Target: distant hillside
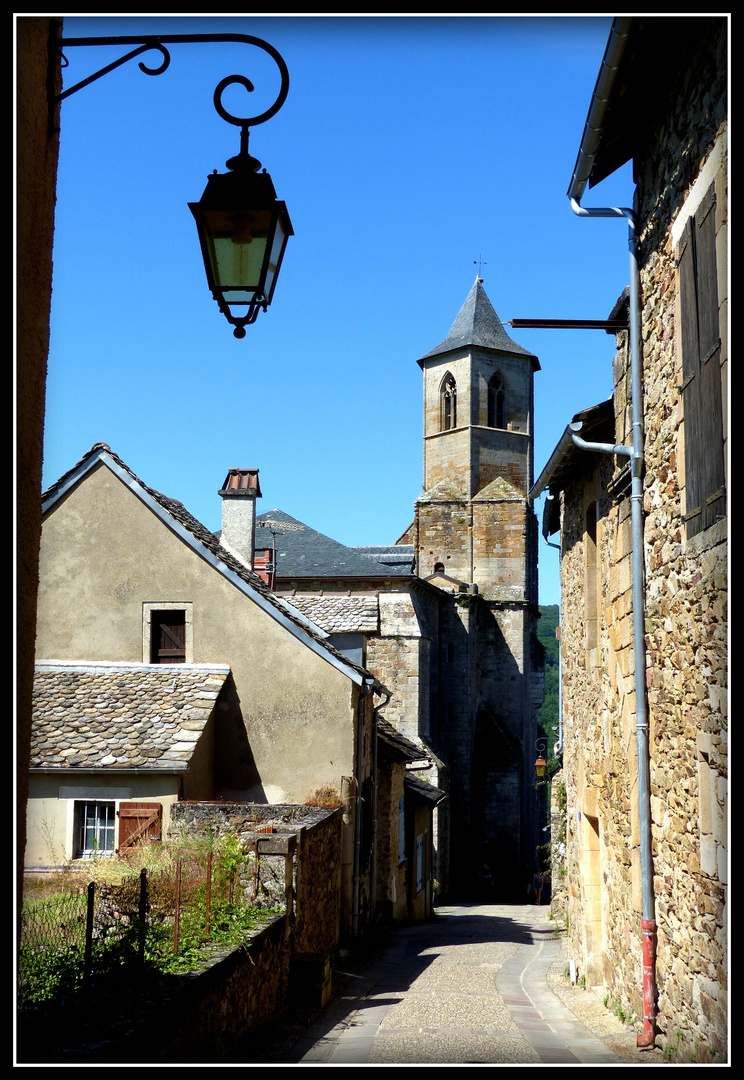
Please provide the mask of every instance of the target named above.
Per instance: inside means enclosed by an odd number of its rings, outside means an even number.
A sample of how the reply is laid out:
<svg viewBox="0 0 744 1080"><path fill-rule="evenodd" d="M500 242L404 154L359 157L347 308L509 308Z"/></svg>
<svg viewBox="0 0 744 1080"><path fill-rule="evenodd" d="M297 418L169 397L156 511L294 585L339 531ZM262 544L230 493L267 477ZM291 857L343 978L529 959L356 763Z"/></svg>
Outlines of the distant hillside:
<svg viewBox="0 0 744 1080"><path fill-rule="evenodd" d="M548 737L550 750L553 741L552 729L558 726L559 650L556 632L559 622L559 605L548 605L539 607L541 616L537 625L537 636L545 649L545 695L543 704L538 712L537 719L538 725Z"/></svg>

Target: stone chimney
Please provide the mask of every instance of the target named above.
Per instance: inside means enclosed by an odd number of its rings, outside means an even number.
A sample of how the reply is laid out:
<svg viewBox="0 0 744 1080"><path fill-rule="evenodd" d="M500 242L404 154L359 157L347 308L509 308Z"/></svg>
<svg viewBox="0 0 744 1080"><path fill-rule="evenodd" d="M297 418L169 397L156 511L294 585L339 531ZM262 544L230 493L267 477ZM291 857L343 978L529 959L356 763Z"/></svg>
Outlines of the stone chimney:
<svg viewBox="0 0 744 1080"><path fill-rule="evenodd" d="M249 569L253 571L253 564L255 540L255 522L256 518L255 501L261 494L258 477L258 469L241 469L235 468L229 470L222 487L218 493L222 498L222 528L220 540L222 546Z"/></svg>

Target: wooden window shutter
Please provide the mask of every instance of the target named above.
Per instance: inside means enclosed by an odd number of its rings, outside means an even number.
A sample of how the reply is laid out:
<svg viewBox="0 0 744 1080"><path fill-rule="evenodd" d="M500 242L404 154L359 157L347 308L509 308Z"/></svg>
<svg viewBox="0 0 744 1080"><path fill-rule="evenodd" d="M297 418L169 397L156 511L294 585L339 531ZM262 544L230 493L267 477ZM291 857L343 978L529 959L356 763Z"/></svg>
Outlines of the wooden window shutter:
<svg viewBox="0 0 744 1080"><path fill-rule="evenodd" d="M725 514L725 486L718 299L715 242L715 192L711 186L695 215L686 224L678 251L683 377L682 389L685 429L686 516L688 538L705 529Z"/></svg>
<svg viewBox="0 0 744 1080"><path fill-rule="evenodd" d="M134 801L120 803L119 812L119 850L123 851L128 848L134 847L137 843L149 840L160 840L162 836L162 804L158 802L142 802Z"/></svg>
<svg viewBox="0 0 744 1080"><path fill-rule="evenodd" d="M151 663L184 663L186 658L186 639L185 610L171 610L169 611L153 611L151 615Z"/></svg>

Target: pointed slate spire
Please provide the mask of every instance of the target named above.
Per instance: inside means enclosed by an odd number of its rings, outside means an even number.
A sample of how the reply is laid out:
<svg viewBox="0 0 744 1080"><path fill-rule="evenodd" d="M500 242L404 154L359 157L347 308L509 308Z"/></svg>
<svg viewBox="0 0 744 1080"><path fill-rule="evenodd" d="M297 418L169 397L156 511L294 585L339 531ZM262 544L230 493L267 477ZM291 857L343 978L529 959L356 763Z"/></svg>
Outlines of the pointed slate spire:
<svg viewBox="0 0 744 1080"><path fill-rule="evenodd" d="M538 367L536 356L512 340L506 332L485 291L481 277L477 277L445 339L435 348L426 353L419 362L446 352L464 347L475 346L532 358Z"/></svg>

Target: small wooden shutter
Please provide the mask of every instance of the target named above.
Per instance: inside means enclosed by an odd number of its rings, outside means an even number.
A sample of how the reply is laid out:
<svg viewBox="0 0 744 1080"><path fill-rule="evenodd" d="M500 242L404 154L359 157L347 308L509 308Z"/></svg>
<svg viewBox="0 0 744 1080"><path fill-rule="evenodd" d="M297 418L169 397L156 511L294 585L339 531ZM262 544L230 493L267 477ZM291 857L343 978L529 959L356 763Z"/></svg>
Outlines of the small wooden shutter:
<svg viewBox="0 0 744 1080"><path fill-rule="evenodd" d="M689 537L707 528L726 513L718 298L715 241L715 193L712 185L695 215L686 224L677 254L682 321L681 330L683 373L682 386L685 432L686 511L687 533Z"/></svg>
<svg viewBox="0 0 744 1080"><path fill-rule="evenodd" d="M184 663L186 658L185 615L185 610L172 610L170 611L152 611L151 616L151 663Z"/></svg>
<svg viewBox="0 0 744 1080"><path fill-rule="evenodd" d="M119 850L123 851L142 841L151 840L160 840L162 836L162 804L158 802L121 802L119 809Z"/></svg>

